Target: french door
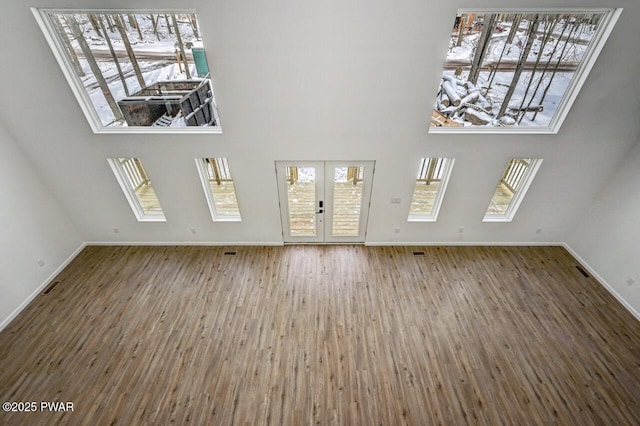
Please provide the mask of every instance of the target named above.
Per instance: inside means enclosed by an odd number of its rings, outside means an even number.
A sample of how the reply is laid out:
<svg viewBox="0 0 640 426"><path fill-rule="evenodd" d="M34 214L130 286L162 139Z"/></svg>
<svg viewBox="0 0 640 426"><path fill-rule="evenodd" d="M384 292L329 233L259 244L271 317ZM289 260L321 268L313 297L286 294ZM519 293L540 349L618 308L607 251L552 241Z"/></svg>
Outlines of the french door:
<svg viewBox="0 0 640 426"><path fill-rule="evenodd" d="M276 161L276 168L284 241L286 243L363 243L365 238L374 166L374 161Z"/></svg>

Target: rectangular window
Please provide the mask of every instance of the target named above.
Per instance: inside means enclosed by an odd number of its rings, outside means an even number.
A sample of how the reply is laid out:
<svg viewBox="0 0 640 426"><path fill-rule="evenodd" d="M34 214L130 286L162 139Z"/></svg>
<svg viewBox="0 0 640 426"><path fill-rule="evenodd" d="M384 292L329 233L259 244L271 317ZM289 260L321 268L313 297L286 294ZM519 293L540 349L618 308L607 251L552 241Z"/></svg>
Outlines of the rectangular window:
<svg viewBox="0 0 640 426"><path fill-rule="evenodd" d="M241 217L233 179L230 170L229 164L227 158L204 158L200 159L196 159L196 163L213 221L241 221Z"/></svg>
<svg viewBox="0 0 640 426"><path fill-rule="evenodd" d="M481 132L538 133L557 133L590 70L623 9L547 10L531 10L460 10L452 23L448 50L432 114L430 131L441 133Z"/></svg>
<svg viewBox="0 0 640 426"><path fill-rule="evenodd" d="M454 159L431 157L433 158L422 158L419 167L409 213L408 221L436 221L439 211L454 163Z"/></svg>
<svg viewBox="0 0 640 426"><path fill-rule="evenodd" d="M94 132L125 133L221 133L211 82L211 78L195 11L67 10L34 8L32 11Z"/></svg>
<svg viewBox="0 0 640 426"><path fill-rule="evenodd" d="M161 222L166 221L164 214L154 189L140 159L136 158L119 158L107 160L113 171L120 186L138 221Z"/></svg>
<svg viewBox="0 0 640 426"><path fill-rule="evenodd" d="M488 222L510 222L514 217L516 212L535 176L542 162L542 159L516 158L512 158L508 162L494 194L491 200L483 221Z"/></svg>

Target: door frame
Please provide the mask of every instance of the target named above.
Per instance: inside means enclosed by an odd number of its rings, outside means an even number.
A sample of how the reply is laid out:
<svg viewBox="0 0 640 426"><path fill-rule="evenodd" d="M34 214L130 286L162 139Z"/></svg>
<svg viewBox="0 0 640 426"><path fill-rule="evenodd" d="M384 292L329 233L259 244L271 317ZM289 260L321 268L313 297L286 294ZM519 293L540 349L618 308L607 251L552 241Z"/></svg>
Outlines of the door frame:
<svg viewBox="0 0 640 426"><path fill-rule="evenodd" d="M355 161L276 161L275 165L280 208L283 240L285 244L309 243L314 244L328 244L332 243L355 244L365 243L373 179L375 168L375 161L371 160ZM316 167L316 236L292 236L290 232L288 195L286 177L286 167L304 167ZM334 197L334 173L336 167L363 167L362 193L358 229L358 234L353 236L332 236ZM320 208L319 201L323 202Z"/></svg>

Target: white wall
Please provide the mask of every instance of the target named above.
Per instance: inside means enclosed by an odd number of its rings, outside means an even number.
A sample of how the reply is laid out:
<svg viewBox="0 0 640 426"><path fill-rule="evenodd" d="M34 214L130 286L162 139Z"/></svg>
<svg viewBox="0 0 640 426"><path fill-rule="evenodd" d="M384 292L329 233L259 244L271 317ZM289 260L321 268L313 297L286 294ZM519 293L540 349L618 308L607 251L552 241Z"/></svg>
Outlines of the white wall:
<svg viewBox="0 0 640 426"><path fill-rule="evenodd" d="M568 244L574 251L599 277L606 285L625 301L627 306L640 321L640 141L630 152L615 175L608 180L608 184L588 211L568 240ZM636 282L630 286L626 282L631 276Z"/></svg>
<svg viewBox="0 0 640 426"><path fill-rule="evenodd" d="M1 330L30 299L32 294L47 282L75 251L81 246L83 239L66 214L36 173L4 126L0 125L0 294L0 328ZM45 263L42 267L37 264L39 260Z"/></svg>

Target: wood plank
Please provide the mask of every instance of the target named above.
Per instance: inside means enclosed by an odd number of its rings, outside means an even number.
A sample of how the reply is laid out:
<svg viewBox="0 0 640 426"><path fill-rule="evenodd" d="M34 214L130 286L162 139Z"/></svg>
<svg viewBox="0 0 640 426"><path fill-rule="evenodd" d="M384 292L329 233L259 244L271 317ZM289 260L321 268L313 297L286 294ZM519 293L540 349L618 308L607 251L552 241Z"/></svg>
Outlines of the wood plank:
<svg viewBox="0 0 640 426"><path fill-rule="evenodd" d="M2 424L331 424L640 424L640 324L594 278L585 278L575 267L576 261L561 247L385 247L303 245L279 247L87 247L55 280L59 283L48 295L39 295L0 335L0 400L5 401L73 401L74 412L0 413ZM223 254L234 249L235 257Z"/></svg>

